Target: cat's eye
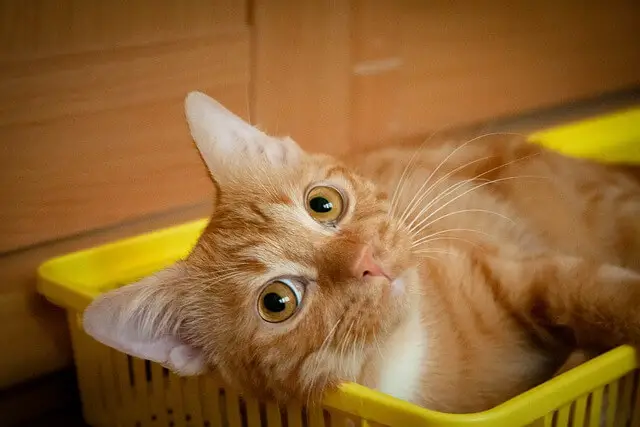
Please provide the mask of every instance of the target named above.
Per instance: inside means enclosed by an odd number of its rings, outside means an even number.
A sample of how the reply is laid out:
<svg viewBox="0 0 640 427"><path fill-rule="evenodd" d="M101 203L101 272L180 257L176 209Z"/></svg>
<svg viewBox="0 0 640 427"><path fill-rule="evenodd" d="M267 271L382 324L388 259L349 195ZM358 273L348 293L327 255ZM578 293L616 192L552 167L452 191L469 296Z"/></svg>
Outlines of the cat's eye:
<svg viewBox="0 0 640 427"><path fill-rule="evenodd" d="M292 283L288 280L283 279L272 282L266 286L259 296L258 305L258 312L262 319L271 323L280 323L292 317L295 313L300 303L301 298L300 293Z"/></svg>
<svg viewBox="0 0 640 427"><path fill-rule="evenodd" d="M341 217L345 208L345 203L342 194L337 189L330 186L317 186L308 191L306 206L309 215L317 221L323 223L337 222Z"/></svg>

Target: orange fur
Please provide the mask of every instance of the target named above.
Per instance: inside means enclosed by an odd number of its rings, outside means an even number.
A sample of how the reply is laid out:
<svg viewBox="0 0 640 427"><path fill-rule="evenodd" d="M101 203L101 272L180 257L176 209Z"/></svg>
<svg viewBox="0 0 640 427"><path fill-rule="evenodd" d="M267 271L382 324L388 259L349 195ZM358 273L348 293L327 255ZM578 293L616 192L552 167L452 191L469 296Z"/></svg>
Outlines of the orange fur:
<svg viewBox="0 0 640 427"><path fill-rule="evenodd" d="M388 193L395 191L407 164L418 153L404 178L406 182L398 204L397 212L407 211L409 223L428 204L436 200L416 222L437 211L414 241L423 237L424 243L417 248L427 257L421 263L425 309L422 317L432 336L430 361L418 401L434 409L453 412L467 412L487 409L551 377L575 349L600 350L625 342L640 342L638 304L640 293L640 276L629 275L624 283L615 283L620 278L604 276L591 284L593 295L581 296L591 274L614 264L640 271L640 187L623 173L612 168L562 157L529 144L520 136L488 135L471 142L433 141L420 148L413 146L383 148L353 162L364 176L375 181ZM538 294L534 283L498 277L498 264L488 263L489 257L514 264L520 275L535 274L538 270L549 270L541 281L568 294L563 296L549 293ZM564 255L578 257L583 268L569 274L554 269ZM560 296L576 298L560 312L541 318L540 310L556 302ZM566 325L565 317L584 312L595 316L590 322ZM408 205L420 188L429 195L413 209ZM515 289L519 298L505 302L504 292ZM615 292L621 299L616 302L608 292ZM531 257L539 259L539 265L530 264ZM441 164L458 147L458 152ZM525 298L540 298L534 303ZM428 176L430 184L422 186Z"/></svg>
<svg viewBox="0 0 640 427"><path fill-rule="evenodd" d="M229 382L262 398L315 400L327 389L349 380L396 393L423 406L451 412L467 412L487 409L551 377L577 347L599 351L625 342L640 343L640 276L631 270L640 268L640 187L616 170L551 154L527 143L521 137L498 135L480 137L471 141L432 141L421 146L399 146L348 155L342 162L327 156L293 152L293 145L243 129L230 142L240 144L242 157L229 159L208 143L208 134L191 117L193 134L218 186L215 210L209 225L189 257L181 263L179 279L151 284L164 292L145 292L137 298L116 299L136 290L123 289L95 303L84 318L90 326L116 315L121 325L129 321L150 340L162 333L149 330L162 319L183 343L200 350L207 365L220 371ZM262 322L256 310L258 296L265 283L284 274L304 283L304 296L297 314L280 325ZM319 182L338 186L347 197L347 213L334 228L314 221L305 210L305 191ZM375 259L391 277L353 277L352 268L362 245L369 245ZM406 385L392 383L396 375L410 380ZM169 308L173 321L166 320Z"/></svg>

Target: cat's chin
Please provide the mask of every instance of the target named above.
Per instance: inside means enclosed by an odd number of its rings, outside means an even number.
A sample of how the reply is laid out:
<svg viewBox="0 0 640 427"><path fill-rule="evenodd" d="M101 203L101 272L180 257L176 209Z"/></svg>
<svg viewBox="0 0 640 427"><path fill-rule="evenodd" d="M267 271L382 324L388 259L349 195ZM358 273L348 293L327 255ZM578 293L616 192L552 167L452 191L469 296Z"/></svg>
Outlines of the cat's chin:
<svg viewBox="0 0 640 427"><path fill-rule="evenodd" d="M410 268L397 275L394 279L390 281L390 292L393 297L400 298L405 297L412 287L412 283L415 283L418 279L417 272L414 268Z"/></svg>
<svg viewBox="0 0 640 427"><path fill-rule="evenodd" d="M370 285L376 284L385 288L384 293L385 297L390 297L397 300L401 300L405 296L407 289L407 275L404 273L392 278L388 276L382 277L366 277L362 279L362 283Z"/></svg>
<svg viewBox="0 0 640 427"><path fill-rule="evenodd" d="M406 290L406 286L405 279L401 276L391 281L391 294L396 297L404 295L404 294Z"/></svg>

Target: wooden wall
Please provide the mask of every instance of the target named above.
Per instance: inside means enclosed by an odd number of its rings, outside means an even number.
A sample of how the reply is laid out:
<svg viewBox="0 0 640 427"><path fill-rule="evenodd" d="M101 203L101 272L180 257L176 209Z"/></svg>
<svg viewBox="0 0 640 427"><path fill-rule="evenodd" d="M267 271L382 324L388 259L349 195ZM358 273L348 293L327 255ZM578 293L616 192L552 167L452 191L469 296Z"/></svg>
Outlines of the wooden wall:
<svg viewBox="0 0 640 427"><path fill-rule="evenodd" d="M438 0L354 0L352 128L353 139L361 144L381 143L394 138L425 134L445 126L457 126L523 112L638 84L640 80L640 6L636 0L574 0L508 1L486 0L464 1Z"/></svg>
<svg viewBox="0 0 640 427"><path fill-rule="evenodd" d="M400 0L301 1L287 0L138 0L134 2L98 0L0 0L0 340L12 350L0 352L0 388L67 366L71 358L62 314L34 294L35 268L44 258L208 214L211 188L183 121L182 99L187 90L202 89L269 132L291 135L309 149L336 153L354 145L364 146L427 133L436 129L487 120L638 85L640 81L640 14L634 1L561 1L516 2L481 0L477 2Z"/></svg>
<svg viewBox="0 0 640 427"><path fill-rule="evenodd" d="M62 317L34 295L34 270L43 257L106 240L94 232L102 229L120 235L126 224L149 222L149 216L174 215L206 203L211 191L208 178L191 143L183 117L182 100L186 92L196 87L208 92L245 116L249 99L251 33L245 3L233 0L183 0L179 2L147 0L134 1L66 0L58 2L45 0L0 1L1 28L0 97L0 237L0 317L0 341L11 344L12 351L0 353L0 385L11 384L67 364L70 356ZM147 228L142 224L129 230Z"/></svg>

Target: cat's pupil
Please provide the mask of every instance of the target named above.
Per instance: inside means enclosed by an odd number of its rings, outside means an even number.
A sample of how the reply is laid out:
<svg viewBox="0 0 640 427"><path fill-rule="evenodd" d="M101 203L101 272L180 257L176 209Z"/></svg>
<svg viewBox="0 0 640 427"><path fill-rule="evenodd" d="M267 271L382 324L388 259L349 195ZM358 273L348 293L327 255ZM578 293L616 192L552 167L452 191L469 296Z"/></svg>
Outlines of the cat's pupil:
<svg viewBox="0 0 640 427"><path fill-rule="evenodd" d="M334 205L330 201L323 197L315 197L310 200L309 205L312 210L319 213L326 213L331 211Z"/></svg>
<svg viewBox="0 0 640 427"><path fill-rule="evenodd" d="M276 313L283 312L286 308L286 304L289 300L289 298L285 296L284 298L276 293L271 292L267 294L263 297L263 303L265 308L271 312Z"/></svg>

